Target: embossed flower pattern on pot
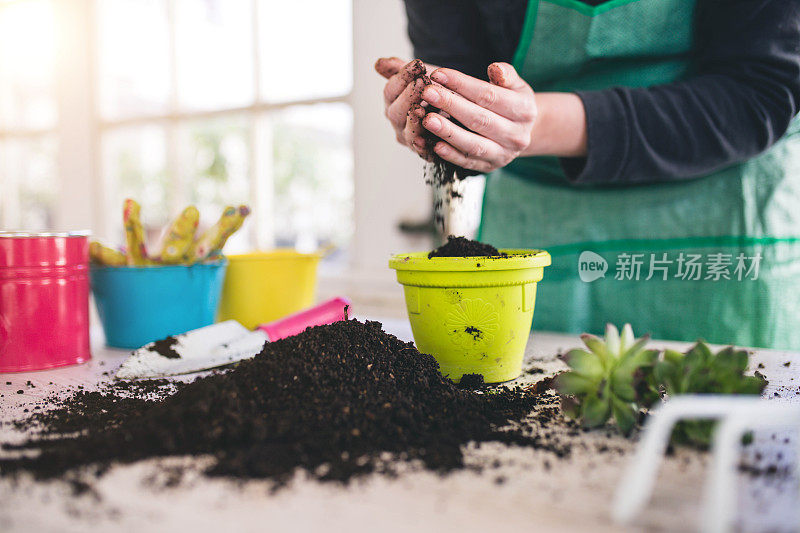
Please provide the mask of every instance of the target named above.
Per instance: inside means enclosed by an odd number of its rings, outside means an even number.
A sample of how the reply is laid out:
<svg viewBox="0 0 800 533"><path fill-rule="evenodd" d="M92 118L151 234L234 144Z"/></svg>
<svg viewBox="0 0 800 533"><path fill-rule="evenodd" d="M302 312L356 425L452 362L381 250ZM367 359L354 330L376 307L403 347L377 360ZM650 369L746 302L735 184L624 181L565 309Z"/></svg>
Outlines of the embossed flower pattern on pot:
<svg viewBox="0 0 800 533"><path fill-rule="evenodd" d="M499 314L491 303L478 298L464 299L459 303L453 306L446 319L446 324L450 338L454 344L468 348L479 348L487 345L493 341L496 332L499 327Z"/></svg>

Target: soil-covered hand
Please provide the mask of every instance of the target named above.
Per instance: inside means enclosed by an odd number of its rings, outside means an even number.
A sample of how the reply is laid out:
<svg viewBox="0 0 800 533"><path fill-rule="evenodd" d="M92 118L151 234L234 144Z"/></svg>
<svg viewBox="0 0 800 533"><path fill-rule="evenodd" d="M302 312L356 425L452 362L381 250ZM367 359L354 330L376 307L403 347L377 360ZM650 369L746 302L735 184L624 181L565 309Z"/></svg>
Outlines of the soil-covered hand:
<svg viewBox="0 0 800 533"><path fill-rule="evenodd" d="M484 173L503 167L519 156L531 143L533 130L537 120L538 110L534 92L509 63L492 63L488 68L489 83L452 69L438 68L429 76L436 83L423 88L422 100L447 114L429 113L422 120L423 127L443 140L434 144L434 150L441 158L461 167Z"/></svg>
<svg viewBox="0 0 800 533"><path fill-rule="evenodd" d="M395 130L397 141L413 150L426 160L431 160L431 154L423 136L424 130L422 124L422 120L425 115L425 111L422 106L422 94L425 84L419 76L436 67L428 65L417 59L410 62L395 57L378 59L375 65L375 70L387 80L384 89L385 114Z"/></svg>

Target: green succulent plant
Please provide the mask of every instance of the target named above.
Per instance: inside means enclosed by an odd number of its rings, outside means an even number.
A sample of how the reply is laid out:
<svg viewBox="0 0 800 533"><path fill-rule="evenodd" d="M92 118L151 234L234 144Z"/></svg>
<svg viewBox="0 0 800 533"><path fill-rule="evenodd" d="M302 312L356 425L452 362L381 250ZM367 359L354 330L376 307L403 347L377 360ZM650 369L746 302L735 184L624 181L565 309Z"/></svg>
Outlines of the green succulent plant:
<svg viewBox="0 0 800 533"><path fill-rule="evenodd" d="M574 349L561 357L571 369L555 377L555 387L562 396L562 409L569 415L581 420L584 427L595 427L605 424L612 416L622 432L628 435L635 425L640 405L650 405L658 396L647 383L659 351L645 349L649 336L635 340L630 324L625 324L620 333L614 325L608 323L604 339L585 333L581 337L587 349Z"/></svg>
<svg viewBox="0 0 800 533"><path fill-rule="evenodd" d="M639 408L649 408L662 397L684 394L739 394L760 395L768 383L758 371L754 376L744 375L749 363L749 352L730 346L715 353L701 340L684 353L667 349L661 358L659 350L645 350L649 335L635 341L630 324L625 324L620 334L614 325L608 324L604 340L586 333L580 337L588 349L574 349L561 357L571 369L555 377L555 387L562 396L562 410L568 415L580 420L585 427L599 427L613 417L623 433L627 434L634 428ZM672 437L674 442L707 448L713 435L714 425L713 421L683 421L677 425Z"/></svg>
<svg viewBox="0 0 800 533"><path fill-rule="evenodd" d="M703 394L701 393L760 395L768 383L761 374L750 376L744 374L749 364L749 355L747 351L730 347L724 348L715 354L705 342L698 342L685 353L665 349L663 358L655 364L651 378L651 388L670 397L682 394ZM710 443L714 428L714 423L710 421L685 421L678 424L673 435L673 441L706 448Z"/></svg>

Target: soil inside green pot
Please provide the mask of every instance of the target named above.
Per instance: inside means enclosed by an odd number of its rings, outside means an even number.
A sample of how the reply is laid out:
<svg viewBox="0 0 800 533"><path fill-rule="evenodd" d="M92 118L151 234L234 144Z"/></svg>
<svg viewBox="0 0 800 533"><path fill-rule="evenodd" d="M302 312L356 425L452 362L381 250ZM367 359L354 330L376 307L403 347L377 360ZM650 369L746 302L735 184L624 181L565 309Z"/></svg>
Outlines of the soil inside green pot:
<svg viewBox="0 0 800 533"><path fill-rule="evenodd" d="M476 241L467 239L464 237L457 237L450 235L448 239L447 243L429 253L427 258L442 257L508 257L506 253L501 253L494 246Z"/></svg>

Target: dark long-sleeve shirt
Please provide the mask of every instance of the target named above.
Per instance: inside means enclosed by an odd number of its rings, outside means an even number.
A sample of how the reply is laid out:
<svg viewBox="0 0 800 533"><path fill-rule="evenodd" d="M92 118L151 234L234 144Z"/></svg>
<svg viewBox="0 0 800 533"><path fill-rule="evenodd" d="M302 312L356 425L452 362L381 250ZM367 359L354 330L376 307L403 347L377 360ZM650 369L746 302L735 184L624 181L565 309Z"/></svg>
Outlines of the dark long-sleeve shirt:
<svg viewBox="0 0 800 533"><path fill-rule="evenodd" d="M626 184L696 178L750 158L769 148L784 134L800 106L800 0L697 0L695 15L695 46L692 56L693 76L677 82L644 88L617 87L596 91L576 91L585 106L588 129L587 157L561 160L567 179L576 184ZM495 61L511 61L519 42L528 0L405 0L409 33L416 56L430 63L453 68L486 80L487 65ZM590 4L600 4L603 0L584 0Z"/></svg>

